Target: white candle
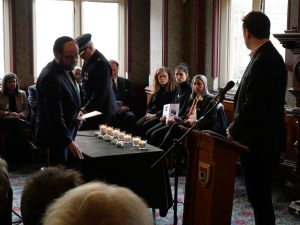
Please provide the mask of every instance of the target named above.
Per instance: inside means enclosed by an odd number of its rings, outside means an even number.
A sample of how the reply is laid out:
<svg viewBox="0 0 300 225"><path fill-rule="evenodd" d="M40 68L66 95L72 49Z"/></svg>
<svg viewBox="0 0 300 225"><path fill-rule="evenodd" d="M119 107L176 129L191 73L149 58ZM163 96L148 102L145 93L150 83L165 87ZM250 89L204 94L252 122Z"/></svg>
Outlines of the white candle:
<svg viewBox="0 0 300 225"><path fill-rule="evenodd" d="M140 140L139 143L139 149L146 149L146 145L147 141L145 140Z"/></svg>
<svg viewBox="0 0 300 225"><path fill-rule="evenodd" d="M106 129L106 133L109 135L111 135L113 130L113 127L107 127Z"/></svg>
<svg viewBox="0 0 300 225"><path fill-rule="evenodd" d="M118 136L118 140L124 141L122 140L124 140L125 132L123 132L121 131Z"/></svg>
<svg viewBox="0 0 300 225"><path fill-rule="evenodd" d="M113 137L116 139L117 139L120 131L119 129L114 129L112 132Z"/></svg>
<svg viewBox="0 0 300 225"><path fill-rule="evenodd" d="M107 126L108 125L102 124L100 126L99 124L100 133L101 135L105 135L106 134Z"/></svg>
<svg viewBox="0 0 300 225"><path fill-rule="evenodd" d="M139 138L141 137L133 137L132 140L133 146L139 146L139 143L141 139Z"/></svg>
<svg viewBox="0 0 300 225"><path fill-rule="evenodd" d="M124 139L125 144L126 143L130 143L131 141L131 134L125 134Z"/></svg>

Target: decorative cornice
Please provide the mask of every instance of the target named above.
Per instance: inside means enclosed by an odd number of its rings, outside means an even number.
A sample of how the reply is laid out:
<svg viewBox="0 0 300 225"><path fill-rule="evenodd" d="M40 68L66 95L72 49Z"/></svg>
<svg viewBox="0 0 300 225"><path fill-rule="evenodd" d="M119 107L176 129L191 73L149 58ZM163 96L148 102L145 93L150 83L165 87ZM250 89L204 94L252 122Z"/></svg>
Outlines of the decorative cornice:
<svg viewBox="0 0 300 225"><path fill-rule="evenodd" d="M293 54L300 54L300 33L292 32L286 32L288 33L278 34L273 34L274 37L278 39L284 48L289 49L291 50Z"/></svg>

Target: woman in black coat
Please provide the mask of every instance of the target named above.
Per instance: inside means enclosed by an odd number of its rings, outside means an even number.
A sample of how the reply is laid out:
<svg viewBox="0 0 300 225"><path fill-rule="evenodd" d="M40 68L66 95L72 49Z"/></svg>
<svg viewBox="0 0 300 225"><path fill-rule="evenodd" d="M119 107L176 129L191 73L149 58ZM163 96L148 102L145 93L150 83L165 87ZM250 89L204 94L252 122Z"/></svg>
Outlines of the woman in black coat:
<svg viewBox="0 0 300 225"><path fill-rule="evenodd" d="M154 92L151 97L150 101L146 109L146 113L143 117L138 120L136 124L137 134L144 138L147 130L160 122L159 118L162 116L163 106L172 102L172 98L175 87L174 80L172 75L168 68L164 67L161 67L156 70L154 77L153 84L154 88Z"/></svg>

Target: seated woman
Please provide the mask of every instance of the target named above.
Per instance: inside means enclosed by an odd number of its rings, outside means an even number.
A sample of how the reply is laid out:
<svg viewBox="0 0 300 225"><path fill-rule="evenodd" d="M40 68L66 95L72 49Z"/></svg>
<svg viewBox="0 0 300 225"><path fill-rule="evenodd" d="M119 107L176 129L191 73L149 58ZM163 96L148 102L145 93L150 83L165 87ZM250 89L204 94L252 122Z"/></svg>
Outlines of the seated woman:
<svg viewBox="0 0 300 225"><path fill-rule="evenodd" d="M2 90L0 93L0 127L4 130L9 133L9 137L12 137L13 141L26 149L35 150L36 146L31 142L30 137L26 134L25 129L31 125L26 121L29 115L29 106L27 97L25 91L19 90L19 86L16 74L12 73L6 73L2 80Z"/></svg>
<svg viewBox="0 0 300 225"><path fill-rule="evenodd" d="M171 103L174 89L175 89L174 79L170 72L168 68L164 67L161 67L156 70L153 81L154 92L151 97L150 101L146 109L146 115L139 119L136 124L137 134L144 138L146 131L152 127L160 122L159 118L162 116L163 109L163 105Z"/></svg>
<svg viewBox="0 0 300 225"><path fill-rule="evenodd" d="M179 104L179 111L178 115L179 117L183 116L187 108L190 97L192 90L188 75L188 66L184 63L180 63L175 69L175 79L177 83L177 85L173 95L172 103L177 104ZM151 145L157 146L161 143L165 135L168 131L172 124L176 122L175 119L171 119L171 118L166 121L166 117L162 116L160 119L160 123L149 129L146 133L146 138Z"/></svg>
<svg viewBox="0 0 300 225"><path fill-rule="evenodd" d="M207 83L207 78L203 75L195 75L192 80L192 90L193 90L189 104L189 106L185 114L181 117L177 118L177 122L173 123L171 127L165 136L163 142L158 146L162 149L166 151L171 147L174 139L182 136L184 132L180 130L179 125L183 125L189 127L195 124L212 106L211 102L214 96L208 92ZM196 128L200 130L209 130L213 129L216 123L217 119L217 110L215 106L205 117L204 119L198 122Z"/></svg>

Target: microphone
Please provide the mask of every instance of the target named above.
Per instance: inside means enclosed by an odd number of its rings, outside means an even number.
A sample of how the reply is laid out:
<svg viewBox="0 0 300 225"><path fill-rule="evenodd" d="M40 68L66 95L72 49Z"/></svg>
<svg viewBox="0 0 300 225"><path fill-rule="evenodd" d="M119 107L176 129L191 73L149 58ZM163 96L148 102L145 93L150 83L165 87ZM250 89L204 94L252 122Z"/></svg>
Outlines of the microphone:
<svg viewBox="0 0 300 225"><path fill-rule="evenodd" d="M223 100L225 96L225 94L236 84L232 81L229 81L224 88L221 88L219 92L214 98L212 101L213 102L219 102Z"/></svg>

